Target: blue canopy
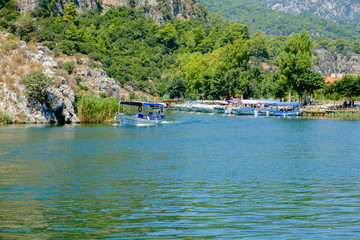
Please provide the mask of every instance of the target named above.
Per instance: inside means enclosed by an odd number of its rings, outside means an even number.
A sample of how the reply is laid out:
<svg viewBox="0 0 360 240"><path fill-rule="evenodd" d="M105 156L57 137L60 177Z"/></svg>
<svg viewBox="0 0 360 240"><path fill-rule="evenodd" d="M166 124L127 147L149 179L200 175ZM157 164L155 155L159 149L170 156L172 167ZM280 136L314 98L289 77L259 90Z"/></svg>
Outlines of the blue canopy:
<svg viewBox="0 0 360 240"><path fill-rule="evenodd" d="M121 101L120 104L123 105L141 106L159 107L164 107L164 104L154 103L143 102L131 101Z"/></svg>
<svg viewBox="0 0 360 240"><path fill-rule="evenodd" d="M301 104L297 102L276 102L271 105L280 106L298 106Z"/></svg>
<svg viewBox="0 0 360 240"><path fill-rule="evenodd" d="M141 103L145 106L156 107L164 107L165 105L164 104L156 103L150 103L145 102Z"/></svg>

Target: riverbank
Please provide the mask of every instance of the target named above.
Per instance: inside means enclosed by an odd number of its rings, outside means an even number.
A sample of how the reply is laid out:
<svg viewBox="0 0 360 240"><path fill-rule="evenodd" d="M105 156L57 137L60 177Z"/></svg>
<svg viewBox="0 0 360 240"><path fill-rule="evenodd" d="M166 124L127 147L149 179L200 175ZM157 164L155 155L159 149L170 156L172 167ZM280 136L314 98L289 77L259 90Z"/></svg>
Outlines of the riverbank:
<svg viewBox="0 0 360 240"><path fill-rule="evenodd" d="M75 112L79 119L81 123L115 123L117 122L114 118L115 113L119 111L119 103L120 99L116 98L100 98L94 95L83 95L76 98L74 105ZM301 117L305 119L322 119L345 120L360 121L360 109L348 109L332 110L310 107L302 109ZM0 125L11 124L26 124L26 121L15 121L13 117L5 113L0 112Z"/></svg>
<svg viewBox="0 0 360 240"><path fill-rule="evenodd" d="M329 119L348 120L356 120L360 121L360 109L339 109L335 110L317 109L303 109L302 112L301 116L305 118L316 119Z"/></svg>

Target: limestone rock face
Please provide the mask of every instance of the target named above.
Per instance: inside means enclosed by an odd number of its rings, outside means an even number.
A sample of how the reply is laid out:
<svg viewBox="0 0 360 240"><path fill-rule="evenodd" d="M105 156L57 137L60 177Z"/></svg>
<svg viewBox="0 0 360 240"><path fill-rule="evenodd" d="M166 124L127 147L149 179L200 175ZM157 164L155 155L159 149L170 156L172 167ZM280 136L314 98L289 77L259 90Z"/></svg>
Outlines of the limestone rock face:
<svg viewBox="0 0 360 240"><path fill-rule="evenodd" d="M116 83L114 79L108 77L105 71L101 69L95 68L89 68L84 66L83 68L77 69L77 75L82 77L81 85L86 87L90 90L89 91L99 96L101 95L99 94L104 94L108 97L122 98L123 96L123 89Z"/></svg>
<svg viewBox="0 0 360 240"><path fill-rule="evenodd" d="M56 8L61 12L62 12L66 3L74 2L77 10L81 11L87 9L105 9L105 10L111 6L124 6L132 8L136 8L141 10L147 15L158 22L159 24L163 24L166 20L168 14L183 19L188 19L192 17L201 18L206 18L205 14L200 5L198 0L130 0L66 0L62 1L56 1ZM32 10L39 6L40 0L15 0L19 3L21 11L27 11Z"/></svg>
<svg viewBox="0 0 360 240"><path fill-rule="evenodd" d="M344 21L344 20L349 22L354 21L360 21L360 1L344 0L263 0L268 6L274 10L295 14L299 14L303 12L308 11L320 17L325 18L329 20Z"/></svg>
<svg viewBox="0 0 360 240"><path fill-rule="evenodd" d="M48 55L46 55L46 49L42 47L33 47L34 49L30 50L25 42L19 41L16 48L10 51L3 51L0 61L1 68L0 79L0 111L12 116L17 122L36 123L78 123L80 122L75 112L73 105L75 101L75 92L68 86L65 77L55 75L59 65ZM55 78L57 83L46 90L48 97L47 102L40 102L33 98L27 98L25 86L21 81L22 78L34 70L44 72L48 77ZM7 36L0 33L0 47L6 40L3 38Z"/></svg>
<svg viewBox="0 0 360 240"><path fill-rule="evenodd" d="M335 53L333 54L328 51L324 49L317 49L313 51L315 56L319 57L319 65L314 66L314 70L321 73L325 76L329 76L333 73L350 74L360 74L360 55L352 53L350 56L345 56L340 53Z"/></svg>

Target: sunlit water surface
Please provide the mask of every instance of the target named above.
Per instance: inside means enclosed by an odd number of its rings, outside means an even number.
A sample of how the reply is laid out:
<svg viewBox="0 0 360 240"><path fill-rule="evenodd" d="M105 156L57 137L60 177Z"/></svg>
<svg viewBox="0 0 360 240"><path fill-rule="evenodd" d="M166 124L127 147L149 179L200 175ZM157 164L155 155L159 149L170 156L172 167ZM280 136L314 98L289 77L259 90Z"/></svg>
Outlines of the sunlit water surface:
<svg viewBox="0 0 360 240"><path fill-rule="evenodd" d="M241 238L258 239L360 239L360 121L340 121L237 117L211 115L173 114L167 116L168 123L158 127L122 127L110 125L67 125L63 126L31 125L0 126L0 239L88 238L125 239L235 239Z"/></svg>

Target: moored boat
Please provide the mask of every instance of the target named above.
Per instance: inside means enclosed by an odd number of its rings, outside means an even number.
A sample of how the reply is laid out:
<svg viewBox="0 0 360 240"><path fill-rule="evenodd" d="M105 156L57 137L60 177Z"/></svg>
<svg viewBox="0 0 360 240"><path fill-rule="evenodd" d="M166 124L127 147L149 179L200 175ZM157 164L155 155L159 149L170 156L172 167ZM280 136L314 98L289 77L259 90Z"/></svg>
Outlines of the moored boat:
<svg viewBox="0 0 360 240"><path fill-rule="evenodd" d="M164 104L144 102L134 101L120 101L119 104L119 112L117 112L115 117L119 121L121 125L144 126L152 126L157 125L164 121L165 119L163 114L163 110L165 106Z"/></svg>
<svg viewBox="0 0 360 240"><path fill-rule="evenodd" d="M267 104L271 104L277 102L274 100L260 100L256 99L254 100L243 100L239 101L239 106L232 109L232 112L236 114L237 115L254 115L256 116L261 115L265 115L264 108L265 105Z"/></svg>
<svg viewBox="0 0 360 240"><path fill-rule="evenodd" d="M269 108L265 109L265 111L266 115L271 116L300 116L301 114L300 104L297 102L277 102L269 104Z"/></svg>

